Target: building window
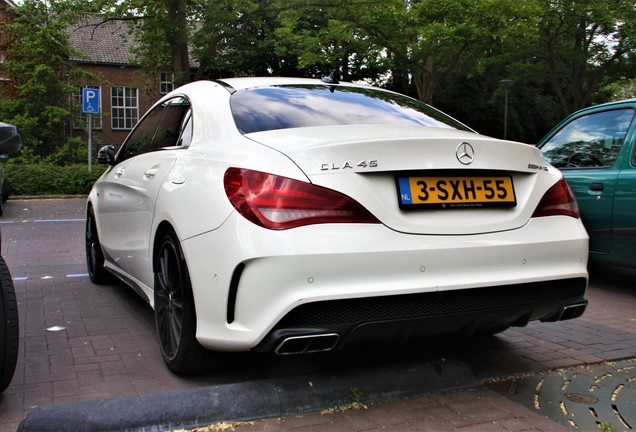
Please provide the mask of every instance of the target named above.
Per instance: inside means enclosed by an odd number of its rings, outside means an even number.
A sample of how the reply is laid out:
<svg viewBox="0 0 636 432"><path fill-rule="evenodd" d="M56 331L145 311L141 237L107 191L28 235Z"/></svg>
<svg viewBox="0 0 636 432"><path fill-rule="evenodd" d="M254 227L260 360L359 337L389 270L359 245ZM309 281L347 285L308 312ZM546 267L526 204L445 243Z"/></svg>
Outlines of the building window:
<svg viewBox="0 0 636 432"><path fill-rule="evenodd" d="M161 72L160 75L160 94L165 94L169 93L173 90L174 86L174 74L171 72Z"/></svg>
<svg viewBox="0 0 636 432"><path fill-rule="evenodd" d="M82 87L77 87L75 92L72 96L72 123L74 129L83 129L88 127L89 123L89 114L83 112L82 109L83 105L82 96ZM92 115L92 129L102 129L102 115L100 109L100 113ZM83 86L90 88L100 89L100 86ZM100 108L102 105L100 99ZM101 96L101 90L100 92L100 98Z"/></svg>
<svg viewBox="0 0 636 432"><path fill-rule="evenodd" d="M5 53L1 52L0 53L0 81L6 81L9 79L8 78L4 72L4 64L6 61L6 57Z"/></svg>
<svg viewBox="0 0 636 432"><path fill-rule="evenodd" d="M113 130L129 130L133 128L137 122L139 117L138 94L138 89L127 87L113 87L111 90L111 125Z"/></svg>

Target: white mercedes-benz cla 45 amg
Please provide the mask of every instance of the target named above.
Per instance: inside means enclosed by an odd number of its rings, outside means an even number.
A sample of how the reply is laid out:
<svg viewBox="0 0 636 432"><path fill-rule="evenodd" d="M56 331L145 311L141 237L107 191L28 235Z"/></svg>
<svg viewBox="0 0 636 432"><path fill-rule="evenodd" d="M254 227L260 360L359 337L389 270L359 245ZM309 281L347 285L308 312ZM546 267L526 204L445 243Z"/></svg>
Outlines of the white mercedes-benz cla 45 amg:
<svg viewBox="0 0 636 432"><path fill-rule="evenodd" d="M560 172L549 165L535 146L485 137L428 105L399 94L367 86L308 79L246 78L189 83L162 98L144 115L118 150L111 146L101 148L98 161L110 165L91 190L87 203L86 252L90 279L103 284L112 273L142 295L153 308L162 355L169 369L177 373L192 373L207 367L225 351L250 351L290 354L332 350L359 341L378 341L452 333L494 333L535 320L554 321L580 317L586 306L588 236L581 222L576 201Z"/></svg>

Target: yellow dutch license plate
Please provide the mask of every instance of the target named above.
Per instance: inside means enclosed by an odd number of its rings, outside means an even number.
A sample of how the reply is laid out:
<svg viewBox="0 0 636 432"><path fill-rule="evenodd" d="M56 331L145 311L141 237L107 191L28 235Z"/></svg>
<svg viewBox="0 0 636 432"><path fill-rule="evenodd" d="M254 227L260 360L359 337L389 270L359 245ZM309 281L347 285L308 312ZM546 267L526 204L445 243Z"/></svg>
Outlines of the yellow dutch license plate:
<svg viewBox="0 0 636 432"><path fill-rule="evenodd" d="M512 177L507 175L469 176L436 176L406 176L397 178L399 191L400 207L405 209L421 207L444 208L473 208L496 207L516 207L516 197Z"/></svg>

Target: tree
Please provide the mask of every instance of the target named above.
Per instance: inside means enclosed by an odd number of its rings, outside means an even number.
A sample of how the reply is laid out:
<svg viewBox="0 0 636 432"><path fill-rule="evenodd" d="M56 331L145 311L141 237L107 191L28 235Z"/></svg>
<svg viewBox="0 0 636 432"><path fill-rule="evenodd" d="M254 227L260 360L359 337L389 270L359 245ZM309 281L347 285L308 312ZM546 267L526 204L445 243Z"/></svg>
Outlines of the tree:
<svg viewBox="0 0 636 432"><path fill-rule="evenodd" d="M337 70L339 79L350 81L364 80L376 83L388 70L388 59L383 53L384 47L375 43L364 31L352 24L348 18L350 11L356 8L360 11L376 5L376 1L362 0L348 2L347 6L343 6L341 2L323 2L295 7L280 8L276 15L276 26L270 36L275 46L274 54L291 64L302 75L312 77L330 74L333 70Z"/></svg>
<svg viewBox="0 0 636 432"><path fill-rule="evenodd" d="M564 114L568 114L588 105L602 85L624 77L625 67L633 70L636 59L636 9L632 0L541 0L542 15L538 21L538 31L541 48L542 58L549 68L549 77L552 88L557 96Z"/></svg>
<svg viewBox="0 0 636 432"><path fill-rule="evenodd" d="M445 110L475 128L497 136L502 129L504 91L499 81L510 78L516 83L510 90L509 123L510 137L534 141L564 114L593 102L602 101L613 83L633 78L636 68L635 8L632 0L447 0L311 0L304 2L282 0L62 0L50 3L56 8L55 20L50 14L44 14L54 26L46 31L59 32L69 14L89 11L104 13L104 20L124 20L130 23L132 34L140 43L137 55L143 67L150 71L172 69L177 86L192 80L244 75L317 76L329 74L334 68L342 80L361 80L411 95ZM60 71L69 76L73 73L68 66L37 69L37 65L63 64L64 50L57 47L50 59L31 62L30 72L40 80L60 80ZM38 89L34 80L30 87L19 88L24 96L33 94ZM43 2L28 0L26 7L46 9ZM54 118L54 110L45 114L28 117ZM51 94L55 94L55 85L50 84Z"/></svg>
<svg viewBox="0 0 636 432"><path fill-rule="evenodd" d="M226 73L239 74L257 63L246 64L244 56L250 57L260 52L259 32L255 30L261 28L264 22L263 17L270 7L271 0L134 0L123 2L116 0L64 0L78 9L97 11L104 14L104 22L111 20L124 20L130 22L132 36L138 39L140 45L137 51L138 58L142 66L152 71L162 68L171 69L174 74L174 82L176 86L195 80ZM241 56L236 56L237 48L248 49L241 52Z"/></svg>
<svg viewBox="0 0 636 432"><path fill-rule="evenodd" d="M367 70L366 74L352 74L357 77L377 75L374 71L383 60L377 53L369 51L369 44L353 30L331 17L344 6L337 0L318 0L301 3L281 0L135 0L124 2L113 0L90 1L84 0L65 0L71 7L97 10L104 13L104 22L115 19L124 20L134 24L132 31L141 44L137 52L141 64L148 69L167 67L174 71L175 85L208 77L275 74L280 75L303 75L312 76L338 67L347 78L350 70ZM349 8L354 4L383 3L379 0L354 0L345 3Z"/></svg>
<svg viewBox="0 0 636 432"><path fill-rule="evenodd" d="M619 100L636 98L636 79L627 79L614 82L607 86L606 91L610 93L609 99L612 101L619 101Z"/></svg>
<svg viewBox="0 0 636 432"><path fill-rule="evenodd" d="M75 90L67 84L81 73L68 61L71 51L65 34L66 22L63 15L51 10L46 3L33 0L26 0L23 5L17 8L15 21L3 28L9 38L3 38L7 44L4 48L7 53L7 59L4 65L4 71L8 79L4 84L5 97L0 102L0 118L17 126L23 138L25 151L40 156L47 156L66 143L66 123L69 117L69 95Z"/></svg>

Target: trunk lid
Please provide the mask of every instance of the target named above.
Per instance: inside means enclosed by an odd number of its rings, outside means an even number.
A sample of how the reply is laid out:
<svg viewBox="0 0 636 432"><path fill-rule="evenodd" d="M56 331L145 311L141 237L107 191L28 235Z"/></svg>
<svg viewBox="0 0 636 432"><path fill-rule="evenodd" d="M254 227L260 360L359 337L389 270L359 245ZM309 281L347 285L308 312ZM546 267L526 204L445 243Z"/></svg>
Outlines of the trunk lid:
<svg viewBox="0 0 636 432"><path fill-rule="evenodd" d="M333 126L287 129L254 133L245 136L286 155L303 171L312 183L344 193L364 206L389 228L401 232L413 234L454 235L478 234L519 228L527 223L544 193L561 177L557 170L549 166L535 146L496 139L452 129L403 126L366 126ZM398 178L425 177L446 183L431 183L432 187L445 185L431 192L443 197L443 188L450 195L454 193L472 195L471 188L484 188L483 179L493 180L510 176L517 204L512 207L486 207L464 204L425 206L401 205ZM456 186L465 179L469 186Z"/></svg>

